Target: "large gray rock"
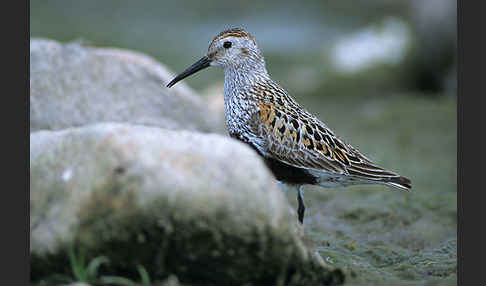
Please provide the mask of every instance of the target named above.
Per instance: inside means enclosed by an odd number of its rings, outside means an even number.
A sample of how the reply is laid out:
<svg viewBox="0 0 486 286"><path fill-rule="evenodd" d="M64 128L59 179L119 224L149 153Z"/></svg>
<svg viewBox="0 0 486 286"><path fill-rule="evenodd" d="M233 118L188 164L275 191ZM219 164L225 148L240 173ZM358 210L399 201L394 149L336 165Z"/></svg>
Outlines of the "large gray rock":
<svg viewBox="0 0 486 286"><path fill-rule="evenodd" d="M308 250L302 239L302 230L293 211L259 156L244 144L224 136L183 131L170 131L152 127L115 123L105 123L59 131L41 131L30 133L30 226L31 276L34 281L50 273L69 271L65 250L74 244L84 249L89 257L104 255L110 259L110 271L136 277L135 266L141 263L154 279L162 279L174 273L181 282L196 285L241 285L245 283L256 285L339 285L343 278L341 272L329 269Z"/></svg>
<svg viewBox="0 0 486 286"><path fill-rule="evenodd" d="M181 129L220 132L224 132L224 122L207 108L203 100L182 82L170 90L164 86L175 76L162 65L150 57L131 51L116 49L86 47L76 43L62 44L54 41L41 39L31 39L30 45L30 132L43 129L54 130L84 125L103 121L124 122L156 126L171 129Z"/></svg>

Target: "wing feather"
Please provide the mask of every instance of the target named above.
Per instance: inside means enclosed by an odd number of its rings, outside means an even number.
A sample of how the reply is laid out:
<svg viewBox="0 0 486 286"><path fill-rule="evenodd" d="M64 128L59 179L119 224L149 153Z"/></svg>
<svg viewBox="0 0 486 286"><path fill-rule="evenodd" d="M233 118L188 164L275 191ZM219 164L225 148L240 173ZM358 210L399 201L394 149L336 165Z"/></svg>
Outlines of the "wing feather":
<svg viewBox="0 0 486 286"><path fill-rule="evenodd" d="M277 159L294 167L310 169L322 173L351 176L363 180L386 184L397 188L410 189L410 180L392 172L379 167L353 147L338 137L323 123L299 106L300 112L296 115L290 112L291 117L285 109L289 106L277 106L269 101L257 104L257 110L252 119L256 137L263 138L264 146L259 147L264 155Z"/></svg>

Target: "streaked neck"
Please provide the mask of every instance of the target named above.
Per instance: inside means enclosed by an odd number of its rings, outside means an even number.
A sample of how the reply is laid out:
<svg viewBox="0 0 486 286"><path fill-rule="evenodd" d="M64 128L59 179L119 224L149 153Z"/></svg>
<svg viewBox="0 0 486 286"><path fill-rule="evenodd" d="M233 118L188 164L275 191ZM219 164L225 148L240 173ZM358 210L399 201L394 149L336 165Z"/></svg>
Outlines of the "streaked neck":
<svg viewBox="0 0 486 286"><path fill-rule="evenodd" d="M268 73L265 67L265 63L262 58L260 61L249 62L236 66L228 66L224 68L225 79L224 84L224 94L225 100L230 97L243 91L244 89L249 88L256 82L260 82L266 79L270 79Z"/></svg>

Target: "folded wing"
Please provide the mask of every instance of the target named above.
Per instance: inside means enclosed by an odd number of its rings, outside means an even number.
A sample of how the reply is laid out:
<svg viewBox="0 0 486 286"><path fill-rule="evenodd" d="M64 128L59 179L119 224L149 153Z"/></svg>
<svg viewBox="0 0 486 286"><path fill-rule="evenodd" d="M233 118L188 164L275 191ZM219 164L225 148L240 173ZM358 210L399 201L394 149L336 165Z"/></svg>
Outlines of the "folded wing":
<svg viewBox="0 0 486 286"><path fill-rule="evenodd" d="M349 176L363 181L379 183L406 190L411 188L410 180L376 165L357 150L338 137L323 123L300 107L295 108L290 104L278 106L270 102L262 102L257 104L258 108L252 119L255 132L259 138L263 138L264 146L259 146L260 151L266 156L277 159L292 166L311 170L315 173L321 172L325 175L332 174Z"/></svg>

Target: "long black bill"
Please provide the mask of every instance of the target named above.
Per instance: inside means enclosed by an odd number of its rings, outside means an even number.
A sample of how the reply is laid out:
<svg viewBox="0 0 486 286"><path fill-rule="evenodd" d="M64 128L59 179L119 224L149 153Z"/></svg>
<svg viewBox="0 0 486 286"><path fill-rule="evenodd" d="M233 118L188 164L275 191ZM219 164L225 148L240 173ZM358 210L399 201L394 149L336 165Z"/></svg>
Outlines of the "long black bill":
<svg viewBox="0 0 486 286"><path fill-rule="evenodd" d="M210 64L211 60L206 56L205 56L188 68L183 72L174 78L167 86L169 88L181 80L201 70L210 66Z"/></svg>

